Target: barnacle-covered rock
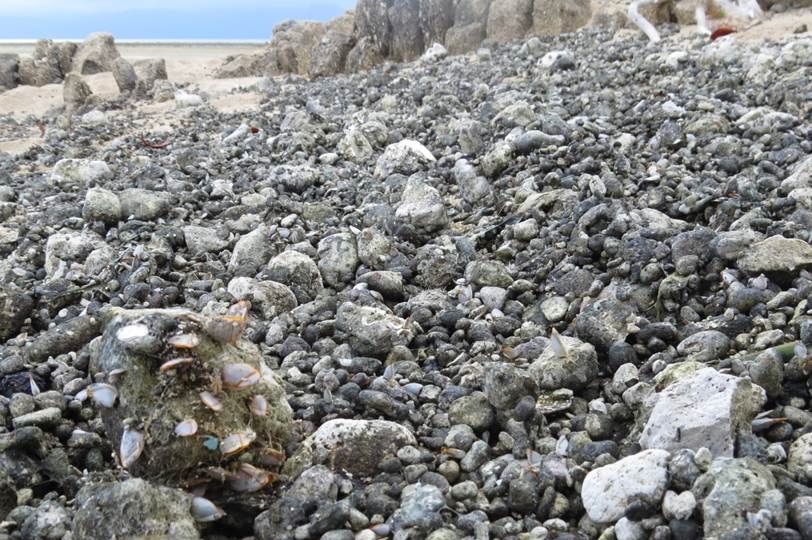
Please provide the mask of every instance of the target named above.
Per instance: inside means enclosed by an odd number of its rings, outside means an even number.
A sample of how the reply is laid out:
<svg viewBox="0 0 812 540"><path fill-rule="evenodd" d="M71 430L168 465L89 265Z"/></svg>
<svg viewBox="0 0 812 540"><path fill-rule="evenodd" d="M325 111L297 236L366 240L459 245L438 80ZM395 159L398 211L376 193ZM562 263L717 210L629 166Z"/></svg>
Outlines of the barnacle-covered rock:
<svg viewBox="0 0 812 540"><path fill-rule="evenodd" d="M216 328L218 319L182 309L130 310L111 308L103 311L104 332L92 358L91 370L94 374L116 372L117 401L110 407L102 407L101 414L109 441L121 454L118 459L135 475L177 484L207 475L207 468L216 466L226 471L237 468L236 458L242 464L252 464L260 469L279 463L280 451L289 439L291 412L280 381L263 362L257 347L238 337L224 340ZM256 414L256 402L264 403L263 415ZM188 429L194 421L195 430Z"/></svg>

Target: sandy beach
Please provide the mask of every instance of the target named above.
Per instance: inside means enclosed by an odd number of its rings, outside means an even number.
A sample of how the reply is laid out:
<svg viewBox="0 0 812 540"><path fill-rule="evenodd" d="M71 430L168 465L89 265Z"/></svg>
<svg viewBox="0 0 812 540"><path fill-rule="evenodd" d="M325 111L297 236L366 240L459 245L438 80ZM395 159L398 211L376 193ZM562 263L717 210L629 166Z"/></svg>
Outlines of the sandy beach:
<svg viewBox="0 0 812 540"><path fill-rule="evenodd" d="M204 94L212 106L224 112L236 112L254 107L259 103L259 93L241 91L238 95L233 95L234 90L253 87L260 80L254 77L225 79L215 79L212 74L229 56L255 52L262 49L263 44L259 42L123 42L115 44L121 55L130 62L150 58L162 58L166 60L167 74L171 82L180 85L187 85L187 91ZM63 105L62 84L50 84L40 87L22 86L0 93L0 116L12 119L16 125L0 122L0 151L15 154L23 153L41 139L36 120L47 114L49 110ZM104 98L114 98L119 92L112 74L108 72L84 77L94 94ZM172 101L161 103L136 103L143 112L145 123L155 125L157 116L165 116L167 111L175 107ZM35 43L0 42L0 54L7 53L30 55Z"/></svg>

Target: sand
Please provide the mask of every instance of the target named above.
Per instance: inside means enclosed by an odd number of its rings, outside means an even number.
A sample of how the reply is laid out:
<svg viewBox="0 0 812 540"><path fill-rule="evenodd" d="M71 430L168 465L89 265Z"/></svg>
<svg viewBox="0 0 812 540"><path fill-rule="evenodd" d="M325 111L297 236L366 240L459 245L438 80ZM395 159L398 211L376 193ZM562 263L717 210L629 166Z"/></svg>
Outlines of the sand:
<svg viewBox="0 0 812 540"><path fill-rule="evenodd" d="M118 44L119 51L129 62L146 58L162 58L166 60L168 77L171 82L184 86L186 91L202 95L211 106L225 113L247 112L256 109L262 97L257 91L244 91L255 87L261 79L256 77L221 79L213 79L213 73L231 55L254 52L262 47L257 45L186 45ZM10 117L11 122L0 122L0 152L6 152L14 155L23 153L41 141L41 134L37 124L50 110L63 107L62 84L52 84L41 87L22 86L0 93L0 116ZM164 103L134 102L142 117L141 128L157 132L168 132L175 123L173 118L175 110L174 101ZM93 93L105 98L112 98L120 94L111 72L84 76ZM33 47L10 46L0 44L0 52L10 52L28 54ZM114 116L118 112L108 112Z"/></svg>

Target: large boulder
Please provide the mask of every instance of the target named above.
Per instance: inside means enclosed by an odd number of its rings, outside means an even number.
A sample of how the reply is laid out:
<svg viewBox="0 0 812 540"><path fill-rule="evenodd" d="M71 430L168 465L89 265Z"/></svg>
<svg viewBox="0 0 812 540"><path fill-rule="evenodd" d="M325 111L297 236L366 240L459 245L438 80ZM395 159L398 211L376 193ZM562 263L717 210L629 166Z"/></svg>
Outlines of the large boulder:
<svg viewBox="0 0 812 540"><path fill-rule="evenodd" d="M312 21L295 21L289 20L278 24L273 29L272 38L264 59L266 69L270 75L275 75L285 73L294 73L306 76L309 72L313 52L324 36L325 32L325 25L321 23Z"/></svg>
<svg viewBox="0 0 812 540"><path fill-rule="evenodd" d="M37 41L31 57L24 57L19 61L18 72L18 78L21 85L39 86L60 82L63 76L70 67L72 50L67 44L59 45L50 40L41 39Z"/></svg>
<svg viewBox="0 0 812 540"><path fill-rule="evenodd" d="M115 60L121 56L116 47L112 34L106 33L94 33L89 35L79 47L73 60L73 70L81 74L86 75L112 71Z"/></svg>
<svg viewBox="0 0 812 540"><path fill-rule="evenodd" d="M749 379L723 374L711 368L704 368L669 385L665 390L654 396L656 401L640 438L640 445L644 448L656 448L668 450L709 448L714 456L729 457L733 456L739 431L749 432L752 419L766 401L766 395L762 388L751 383Z"/></svg>
<svg viewBox="0 0 812 540"><path fill-rule="evenodd" d="M385 57L383 51L371 36L364 36L357 40L357 41L352 49L348 53L345 64L345 71L352 73L368 70L384 61Z"/></svg>
<svg viewBox="0 0 812 540"><path fill-rule="evenodd" d="M135 90L138 80L137 75L131 63L122 57L118 57L113 64L113 75L120 92L130 92Z"/></svg>
<svg viewBox="0 0 812 540"><path fill-rule="evenodd" d="M334 75L343 71L345 66L347 56L355 43L353 35L354 15L347 13L327 23L327 30L321 40L315 47L312 53L312 58L309 68L309 75L313 77Z"/></svg>
<svg viewBox="0 0 812 540"><path fill-rule="evenodd" d="M456 25L449 29L446 34L446 46L450 54L462 54L477 49L486 36L485 25L479 22L476 22L464 25Z"/></svg>
<svg viewBox="0 0 812 540"><path fill-rule="evenodd" d="M368 38L369 45L372 45L383 56L388 55L391 38L391 28L388 9L394 4L394 0L358 0L355 10L355 26L359 39Z"/></svg>
<svg viewBox="0 0 812 540"><path fill-rule="evenodd" d="M475 50L485 40L489 7L492 0L460 0L456 5L454 17L454 26L447 30L445 44L451 54L459 54Z"/></svg>
<svg viewBox="0 0 812 540"><path fill-rule="evenodd" d="M391 28L391 41L389 49L389 56L396 61L410 61L420 56L424 50L423 36L420 28L419 7L419 0L398 0L387 10Z"/></svg>
<svg viewBox="0 0 812 540"><path fill-rule="evenodd" d="M3 89L11 89L17 86L18 80L19 55L15 54L9 54L5 53L0 55L0 92Z"/></svg>
<svg viewBox="0 0 812 540"><path fill-rule="evenodd" d="M419 13L421 30L424 44L427 45L433 43L445 43L445 36L447 31L454 23L454 0L420 0L420 9Z"/></svg>
<svg viewBox="0 0 812 540"><path fill-rule="evenodd" d="M232 320L218 316L209 317L185 310L127 310L112 308L103 312L104 333L91 355L90 369L92 377L118 370L126 375L107 381L114 386L91 389L93 399L99 404L106 436L131 475L147 478L160 478L162 483L180 483L193 477L207 467L250 464L261 469L266 456L283 448L290 436L292 415L281 380L266 366L258 348L233 332Z"/></svg>
<svg viewBox="0 0 812 540"><path fill-rule="evenodd" d="M215 78L236 78L258 76L263 72L262 66L264 55L260 53L253 53L251 54L242 54L228 57L223 65L218 68L214 75Z"/></svg>
<svg viewBox="0 0 812 540"><path fill-rule="evenodd" d="M529 29L532 21L533 0L493 0L488 13L486 36L490 40L497 43L505 43L523 38Z"/></svg>
<svg viewBox="0 0 812 540"><path fill-rule="evenodd" d="M168 77L165 60L163 59L142 59L134 62L133 65L137 78L137 92L144 94L152 90L157 80L168 80Z"/></svg>
<svg viewBox="0 0 812 540"><path fill-rule="evenodd" d="M63 88L63 100L65 105L68 110L74 110L79 108L84 105L86 101L92 94L90 88L81 76L76 73L70 73L66 76Z"/></svg>
<svg viewBox="0 0 812 540"><path fill-rule="evenodd" d="M536 35L556 35L562 33L575 31L589 23L592 13L591 0L570 0L563 2L556 0L535 0L533 6L531 34Z"/></svg>

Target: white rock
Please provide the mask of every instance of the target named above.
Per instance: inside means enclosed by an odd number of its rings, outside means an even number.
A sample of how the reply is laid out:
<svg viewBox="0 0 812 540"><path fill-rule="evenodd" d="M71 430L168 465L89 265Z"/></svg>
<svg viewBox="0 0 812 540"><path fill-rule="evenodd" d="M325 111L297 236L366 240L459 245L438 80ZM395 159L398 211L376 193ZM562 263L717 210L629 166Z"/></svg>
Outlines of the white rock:
<svg viewBox="0 0 812 540"><path fill-rule="evenodd" d="M82 188L95 183L101 180L112 178L112 172L109 167L104 161L84 159L62 159L55 164L50 176L51 183L61 188L71 187Z"/></svg>
<svg viewBox="0 0 812 540"><path fill-rule="evenodd" d="M190 254L194 256L201 256L210 252L216 252L224 250L229 245L229 240L218 237L216 230L211 228L196 226L185 226L183 230L186 246Z"/></svg>
<svg viewBox="0 0 812 540"><path fill-rule="evenodd" d="M678 495L676 492L668 490L665 495L662 506L664 516L668 519L673 519L686 520L691 516L697 504L694 494L690 491L685 491Z"/></svg>
<svg viewBox="0 0 812 540"><path fill-rule="evenodd" d="M175 94L174 99L177 107L192 107L201 105L203 101L202 97L198 95L188 93L182 90L178 90Z"/></svg>
<svg viewBox="0 0 812 540"><path fill-rule="evenodd" d="M401 199L401 203L395 213L396 217L409 223L421 232L431 232L442 228L449 222L442 197L437 190L415 175L408 180Z"/></svg>
<svg viewBox="0 0 812 540"><path fill-rule="evenodd" d="M641 447L648 449L655 448L670 450L686 448L696 450L701 447L707 447L714 456L733 457L736 436L739 430L749 430L752 419L766 401L766 395L763 389L746 379L720 373L711 368L704 368L670 385L663 391L650 397L656 402L640 438Z"/></svg>
<svg viewBox="0 0 812 540"><path fill-rule="evenodd" d="M447 50L442 44L434 42L424 53L421 58L422 61L427 62L434 62L440 59L445 58L448 54Z"/></svg>
<svg viewBox="0 0 812 540"><path fill-rule="evenodd" d="M436 161L436 159L428 149L416 140L406 139L397 143L387 146L383 154L378 158L375 169L375 178L383 179L394 173L399 173L408 175L418 171L428 164Z"/></svg>
<svg viewBox="0 0 812 540"><path fill-rule="evenodd" d="M82 115L81 120L82 124L89 124L94 125L101 124L105 122L107 118L104 112L95 109Z"/></svg>
<svg viewBox="0 0 812 540"><path fill-rule="evenodd" d="M362 420L336 419L324 423L309 437L305 440L295 454L286 462L285 471L295 476L302 469L306 469L314 464L324 464L334 470L346 470L356 475L365 476L374 474L381 459L387 451L395 451L404 446L417 444L415 437L405 426L394 422L381 420Z"/></svg>
<svg viewBox="0 0 812 540"><path fill-rule="evenodd" d="M223 138L222 145L228 145L233 144L246 137L250 132L250 127L246 124L243 123L230 134Z"/></svg>
<svg viewBox="0 0 812 540"><path fill-rule="evenodd" d="M668 479L667 463L670 455L666 450L653 449L644 451L625 458L615 463L591 471L584 480L581 495L584 506L590 518L597 523L611 523L623 517L630 503L636 499L656 507L664 494Z"/></svg>
<svg viewBox="0 0 812 540"><path fill-rule="evenodd" d="M645 540L647 536L646 532L642 525L638 522L632 521L625 517L623 517L614 525L614 531L616 540Z"/></svg>

